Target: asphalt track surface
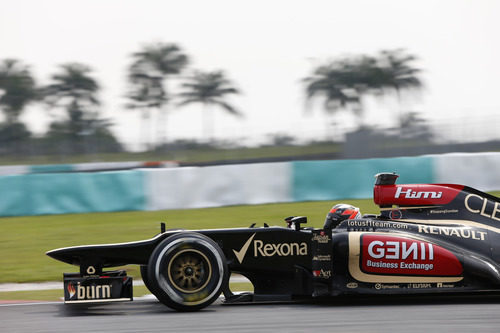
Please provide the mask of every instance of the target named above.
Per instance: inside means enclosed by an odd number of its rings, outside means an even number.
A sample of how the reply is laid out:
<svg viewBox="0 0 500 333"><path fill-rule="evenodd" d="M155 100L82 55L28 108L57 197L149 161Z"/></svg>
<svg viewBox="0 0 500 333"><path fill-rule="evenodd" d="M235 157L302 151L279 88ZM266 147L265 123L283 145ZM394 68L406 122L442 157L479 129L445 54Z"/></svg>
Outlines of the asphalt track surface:
<svg viewBox="0 0 500 333"><path fill-rule="evenodd" d="M483 296L472 298L450 298L437 300L432 298L411 298L339 300L319 303L285 304L272 304L222 305L218 302L201 311L193 313L180 313L170 310L155 300L141 300L125 303L105 304L97 306L75 307L58 303L6 305L0 306L0 332L234 332L238 333L253 332L426 332L500 332L500 298Z"/></svg>

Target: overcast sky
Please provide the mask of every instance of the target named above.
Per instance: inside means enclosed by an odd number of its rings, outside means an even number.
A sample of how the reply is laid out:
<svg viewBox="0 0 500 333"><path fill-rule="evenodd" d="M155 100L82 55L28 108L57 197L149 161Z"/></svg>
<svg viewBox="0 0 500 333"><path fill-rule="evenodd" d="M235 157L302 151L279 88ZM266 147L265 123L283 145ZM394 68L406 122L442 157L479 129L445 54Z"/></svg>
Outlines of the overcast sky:
<svg viewBox="0 0 500 333"><path fill-rule="evenodd" d="M217 112L216 138L236 138L262 136L267 133L298 134L305 138L323 138L325 118L319 108L305 117L302 79L309 74L314 66L325 60L348 54L373 54L383 49L405 48L421 59L415 65L423 69L422 75L426 88L419 98L406 98L402 108L420 111L425 118L438 119L449 117L464 119L478 118L483 123L490 117L498 122L500 110L499 92L500 66L499 30L500 1L456 0L406 1L402 0L386 1L361 0L254 1L214 0L207 1L95 0L78 1L62 0L27 1L0 0L0 58L18 58L30 64L39 84L46 84L59 63L82 62L93 68L95 77L103 87L100 97L103 103L102 114L114 120L113 130L123 142L131 144L140 142L140 118L137 112L124 109L126 88L125 77L131 54L152 41L178 43L191 58L190 68L204 70L223 69L244 94L229 100L246 115L240 120ZM201 137L201 105L173 111L168 119L169 138ZM383 101L367 101L366 117L369 123L388 124L398 108L394 100L388 98ZM34 131L43 133L50 119L45 108L34 104L23 117ZM339 114L337 121L355 123L355 119Z"/></svg>

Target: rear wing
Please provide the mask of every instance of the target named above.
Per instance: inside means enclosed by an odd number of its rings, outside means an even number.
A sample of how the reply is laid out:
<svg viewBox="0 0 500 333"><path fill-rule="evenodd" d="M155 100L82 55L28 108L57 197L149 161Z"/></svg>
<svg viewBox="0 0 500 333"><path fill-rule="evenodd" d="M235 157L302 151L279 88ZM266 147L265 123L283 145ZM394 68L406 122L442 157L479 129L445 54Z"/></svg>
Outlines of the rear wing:
<svg viewBox="0 0 500 333"><path fill-rule="evenodd" d="M374 201L381 209L382 217L404 219L449 220L469 220L496 226L500 226L500 199L492 195L480 191L467 186L454 184L406 184L396 185L398 175L394 173L382 173L376 175L376 180L374 188Z"/></svg>
<svg viewBox="0 0 500 333"><path fill-rule="evenodd" d="M395 182L399 176L396 174L378 174L374 189L374 202L382 208L394 205L401 206L430 206L435 205L437 206L446 205L453 201L464 188L464 185L446 184L410 184L396 185Z"/></svg>

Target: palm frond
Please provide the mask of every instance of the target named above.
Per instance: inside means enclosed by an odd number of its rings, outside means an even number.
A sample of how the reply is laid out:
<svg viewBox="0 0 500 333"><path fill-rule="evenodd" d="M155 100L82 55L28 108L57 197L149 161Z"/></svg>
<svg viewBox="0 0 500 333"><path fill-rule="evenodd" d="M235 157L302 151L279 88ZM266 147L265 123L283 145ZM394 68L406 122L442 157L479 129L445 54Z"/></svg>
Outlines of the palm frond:
<svg viewBox="0 0 500 333"><path fill-rule="evenodd" d="M232 106L226 102L221 100L216 99L212 99L212 104L219 105L231 114L236 116L243 117L243 114Z"/></svg>
<svg viewBox="0 0 500 333"><path fill-rule="evenodd" d="M179 108L180 107L191 104L196 103L203 103L205 102L199 99L200 98L193 97L191 98L187 98L181 101L176 104Z"/></svg>
<svg viewBox="0 0 500 333"><path fill-rule="evenodd" d="M222 99L229 94L239 94L240 92L237 88L233 87L232 82L228 79L227 79L222 71L206 72L196 71L190 76L186 77L181 86L184 90L177 95L183 100L180 104L183 105L194 103L211 104L218 105L231 114L236 115L241 115L241 113Z"/></svg>

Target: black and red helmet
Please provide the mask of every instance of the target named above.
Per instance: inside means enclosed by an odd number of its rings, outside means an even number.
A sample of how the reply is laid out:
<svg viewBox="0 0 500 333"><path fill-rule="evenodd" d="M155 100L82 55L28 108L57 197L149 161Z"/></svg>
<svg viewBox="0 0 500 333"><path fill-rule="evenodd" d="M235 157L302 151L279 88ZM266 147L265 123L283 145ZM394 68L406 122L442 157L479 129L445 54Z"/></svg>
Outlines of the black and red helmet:
<svg viewBox="0 0 500 333"><path fill-rule="evenodd" d="M358 207L353 206L348 204L338 204L333 206L327 215L325 221L324 228L334 228L341 222L348 219L354 219L361 218L361 213Z"/></svg>

